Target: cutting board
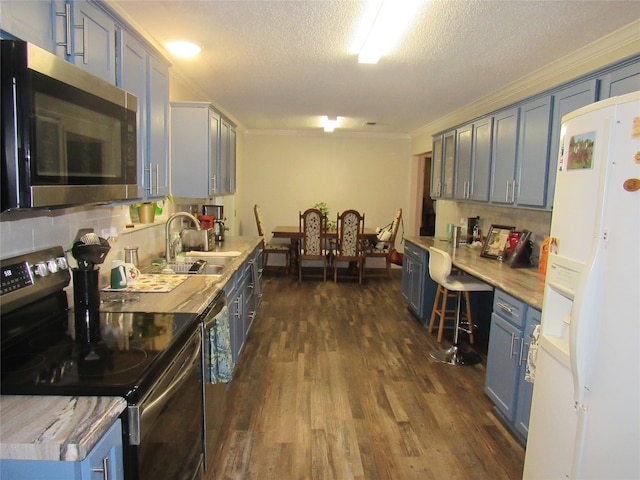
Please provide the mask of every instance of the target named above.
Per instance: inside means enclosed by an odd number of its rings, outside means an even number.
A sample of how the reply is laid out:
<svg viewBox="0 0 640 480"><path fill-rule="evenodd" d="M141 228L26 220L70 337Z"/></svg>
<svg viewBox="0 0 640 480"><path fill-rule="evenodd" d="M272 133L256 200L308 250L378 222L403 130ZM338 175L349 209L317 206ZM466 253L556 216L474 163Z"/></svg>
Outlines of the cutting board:
<svg viewBox="0 0 640 480"><path fill-rule="evenodd" d="M137 280L127 285L127 287L122 289L113 289L109 287L102 289L103 291L116 292L158 293L166 293L171 291L185 281L190 276L187 274L141 274Z"/></svg>

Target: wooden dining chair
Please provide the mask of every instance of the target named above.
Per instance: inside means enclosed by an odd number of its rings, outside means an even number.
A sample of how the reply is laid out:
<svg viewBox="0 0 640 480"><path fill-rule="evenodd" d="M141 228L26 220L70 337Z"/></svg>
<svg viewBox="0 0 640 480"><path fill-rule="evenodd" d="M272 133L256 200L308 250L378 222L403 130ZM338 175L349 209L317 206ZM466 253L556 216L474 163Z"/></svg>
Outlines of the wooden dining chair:
<svg viewBox="0 0 640 480"><path fill-rule="evenodd" d="M263 246L262 258L263 268L267 269L269 256L271 254L279 254L285 256L285 261L284 270L285 274L288 273L290 266L290 254L291 244L281 243L283 244L273 244L268 242L265 235L263 226L261 208L256 203L254 206L254 212L259 236L262 236Z"/></svg>
<svg viewBox="0 0 640 480"><path fill-rule="evenodd" d="M323 268L323 281L326 281L326 275L328 263L327 255L328 253L326 245L327 239L327 217L318 209L312 208L307 210L299 215L299 228L303 238L299 244L298 261L298 275L299 283L302 279L303 261L318 261L322 262ZM318 276L308 272L307 276Z"/></svg>
<svg viewBox="0 0 640 480"><path fill-rule="evenodd" d="M365 252L365 262L363 270L365 277L386 277L391 278L391 253L395 247L395 242L398 230L402 220L402 210L401 208L397 211L391 226L391 236L388 241L382 243L384 245L369 244ZM384 258L386 263L386 269L381 273L372 273L366 270L366 260L370 258Z"/></svg>
<svg viewBox="0 0 640 480"><path fill-rule="evenodd" d="M353 266L357 266L357 276L361 285L363 278L364 254L363 242L365 213L361 214L355 210L347 210L337 216L337 238L333 255L333 262L334 282L337 282L338 272L338 262L349 262L347 270L348 276L352 270Z"/></svg>

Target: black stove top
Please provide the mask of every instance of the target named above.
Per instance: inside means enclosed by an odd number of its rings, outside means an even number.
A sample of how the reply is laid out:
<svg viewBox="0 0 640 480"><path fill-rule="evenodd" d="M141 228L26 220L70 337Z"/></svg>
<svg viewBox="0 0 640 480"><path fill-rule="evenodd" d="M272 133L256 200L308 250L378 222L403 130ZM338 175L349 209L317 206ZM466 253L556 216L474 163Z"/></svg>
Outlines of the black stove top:
<svg viewBox="0 0 640 480"><path fill-rule="evenodd" d="M128 313L103 312L98 309L91 309L91 335L76 338L76 332L84 332L68 305L65 289L70 280L70 271L60 246L0 261L2 276L0 336L1 351L0 374L0 394L79 395L106 395L123 396L131 403L136 402L139 393L145 391L172 360L177 352L199 326L194 314L175 314L142 312Z"/></svg>
<svg viewBox="0 0 640 480"><path fill-rule="evenodd" d="M144 389L157 373L163 370L175 350L179 349L198 326L194 314L147 313L143 312L127 313L100 312L100 340L92 343L79 342L74 339L74 316L71 310L43 322L35 332L22 335L22 339L2 349L0 389L1 394L92 395L119 395L136 402L138 389Z"/></svg>

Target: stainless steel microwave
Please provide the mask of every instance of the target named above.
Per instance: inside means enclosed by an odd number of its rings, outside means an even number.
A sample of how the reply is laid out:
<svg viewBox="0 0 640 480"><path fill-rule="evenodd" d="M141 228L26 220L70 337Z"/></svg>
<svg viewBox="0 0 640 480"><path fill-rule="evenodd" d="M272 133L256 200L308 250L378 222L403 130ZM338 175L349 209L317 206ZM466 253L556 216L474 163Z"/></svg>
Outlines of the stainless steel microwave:
<svg viewBox="0 0 640 480"><path fill-rule="evenodd" d="M1 40L1 72L2 210L53 207L114 202L138 197L136 131L137 98L131 94L30 43L12 40Z"/></svg>

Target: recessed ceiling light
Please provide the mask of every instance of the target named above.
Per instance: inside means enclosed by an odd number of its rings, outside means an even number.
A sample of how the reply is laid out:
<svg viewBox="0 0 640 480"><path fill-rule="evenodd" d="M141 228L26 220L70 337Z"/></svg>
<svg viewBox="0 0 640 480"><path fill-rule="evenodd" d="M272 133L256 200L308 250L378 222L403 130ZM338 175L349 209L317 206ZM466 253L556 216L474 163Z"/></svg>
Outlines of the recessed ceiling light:
<svg viewBox="0 0 640 480"><path fill-rule="evenodd" d="M342 117L331 117L323 116L321 120L321 122L325 132L333 132L335 128L339 125L341 118Z"/></svg>
<svg viewBox="0 0 640 480"><path fill-rule="evenodd" d="M175 56L182 58L192 58L199 54L201 50L200 46L194 43L186 41L168 41L165 45L168 51Z"/></svg>

